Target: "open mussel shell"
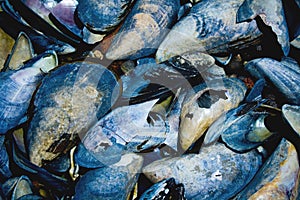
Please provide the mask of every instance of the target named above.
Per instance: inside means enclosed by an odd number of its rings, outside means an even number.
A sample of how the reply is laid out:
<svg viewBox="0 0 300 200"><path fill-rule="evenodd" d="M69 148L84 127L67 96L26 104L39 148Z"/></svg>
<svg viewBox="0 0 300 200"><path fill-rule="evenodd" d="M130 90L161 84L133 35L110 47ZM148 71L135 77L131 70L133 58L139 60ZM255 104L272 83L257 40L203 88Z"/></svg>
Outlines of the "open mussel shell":
<svg viewBox="0 0 300 200"><path fill-rule="evenodd" d="M31 41L25 32L20 32L18 36L10 54L6 61L8 69L16 70L23 66L23 62L24 62L34 57L34 50Z"/></svg>
<svg viewBox="0 0 300 200"><path fill-rule="evenodd" d="M107 1L95 0L85 1L87 0L78 0L77 13L78 17L83 24L85 26L92 31L106 33L112 31L124 18L128 12L130 7L133 2L132 0L111 0Z"/></svg>
<svg viewBox="0 0 300 200"><path fill-rule="evenodd" d="M246 88L244 84L239 80L235 78L221 78L217 79L214 79L205 83L200 84L194 87L193 90L190 90L185 99L182 106L181 114L180 118L179 137L179 146L185 151L197 140L201 137L210 125L223 113L237 106L242 101L244 97L246 92Z"/></svg>
<svg viewBox="0 0 300 200"><path fill-rule="evenodd" d="M52 7L50 11L49 18L54 24L64 32L69 35L74 35L72 36L80 40L83 36L82 31L78 26L75 20L75 11L77 7L78 3L77 0L62 0L57 3L54 7Z"/></svg>
<svg viewBox="0 0 300 200"><path fill-rule="evenodd" d="M299 163L297 153L295 147L291 143L284 139L282 139L279 145L271 155L265 162L249 184L234 198L235 200L240 199L296 199L298 191L299 177Z"/></svg>
<svg viewBox="0 0 300 200"><path fill-rule="evenodd" d="M249 183L259 169L262 163L262 156L255 150L242 154L234 152L227 148L224 144L217 143L215 144L201 149L199 154L188 154L180 157L166 158L155 161L143 168L143 172L151 181L155 183L167 178L173 177L177 183L183 183L185 190L185 195L187 199L229 199L239 192L243 187Z"/></svg>
<svg viewBox="0 0 300 200"><path fill-rule="evenodd" d="M10 13L18 13L21 18L26 21L19 21L25 25L29 25L35 29L47 35L55 38L73 46L79 45L80 41L80 40L64 33L54 25L51 21L48 16L50 12L50 11L46 6L43 1L36 1L32 2L32 0L16 0L18 1L10 0L6 0L5 3L10 10Z"/></svg>
<svg viewBox="0 0 300 200"><path fill-rule="evenodd" d="M176 184L175 179L173 178L170 178L163 180L155 184L148 189L140 196L139 200L147 200L164 199L168 199L185 200L184 192L184 188L183 184Z"/></svg>
<svg viewBox="0 0 300 200"><path fill-rule="evenodd" d="M49 76L45 77L34 98L34 110L33 115L26 137L27 144L30 160L38 166L42 166L42 160L52 160L57 156L67 151L78 143L79 137L84 137L84 135L89 128L109 111L119 96L120 90L120 86L116 79L115 75L109 70L100 64L84 62L76 62L66 64L53 71Z"/></svg>
<svg viewBox="0 0 300 200"><path fill-rule="evenodd" d="M224 129L220 130L222 132L221 135L222 140L224 141L226 145L236 151L243 152L256 148L262 144L272 136L275 135L267 129L264 123L264 119L269 115L269 113L265 113L253 111L250 111L243 115L239 116L234 109L233 111L228 113L228 115L235 116L237 117L230 117L224 120L223 123L230 124L224 131Z"/></svg>
<svg viewBox="0 0 300 200"><path fill-rule="evenodd" d="M284 54L286 57L289 53L290 48L289 37L289 32L285 17L285 15L282 0L272 0L267 3L263 0L245 0L239 8L237 12L237 22L243 22L249 20L254 20L256 16L260 16L264 23L272 28L272 30L276 35L278 41L282 48Z"/></svg>
<svg viewBox="0 0 300 200"><path fill-rule="evenodd" d="M253 76L257 78L264 78L270 84L274 85L279 93L285 98L281 99L282 103L287 103L299 105L300 103L300 70L299 66L295 60L291 58L285 58L280 62L274 59L270 58L259 58L252 60L245 65L245 69Z"/></svg>
<svg viewBox="0 0 300 200"><path fill-rule="evenodd" d="M147 101L142 103L118 107L102 118L90 129L82 140L82 142L87 150L102 163L108 165L112 164L120 159L122 155L127 152L140 152L157 146L163 143L166 138L166 134L168 133L168 127L163 117L153 120L153 124L149 123L148 120L149 114L154 105L157 103L158 99Z"/></svg>
<svg viewBox="0 0 300 200"><path fill-rule="evenodd" d="M130 193L137 181L143 162L143 158L138 155L130 153L123 155L120 161L111 166L107 166L89 171L81 177L76 185L75 189L75 193L74 200L88 199L93 200L98 200L102 199L105 200L126 199Z"/></svg>
<svg viewBox="0 0 300 200"><path fill-rule="evenodd" d="M111 60L128 59L135 59L147 56L153 54L157 49L159 45L172 26L176 21L178 12L180 5L180 1L178 0L167 1L153 0L137 0L134 5L121 27L118 33L114 38L106 54L106 57Z"/></svg>

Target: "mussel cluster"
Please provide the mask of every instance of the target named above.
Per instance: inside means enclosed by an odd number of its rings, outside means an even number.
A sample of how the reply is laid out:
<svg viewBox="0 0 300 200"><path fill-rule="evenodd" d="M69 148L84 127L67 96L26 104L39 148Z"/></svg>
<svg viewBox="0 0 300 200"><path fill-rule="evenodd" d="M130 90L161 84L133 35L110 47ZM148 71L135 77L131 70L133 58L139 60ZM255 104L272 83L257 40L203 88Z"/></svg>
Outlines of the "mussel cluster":
<svg viewBox="0 0 300 200"><path fill-rule="evenodd" d="M196 0L40 0L0 0L0 199L30 200L35 199L105 199L143 200L176 199L182 200L189 199L300 199L300 35L300 0Z"/></svg>

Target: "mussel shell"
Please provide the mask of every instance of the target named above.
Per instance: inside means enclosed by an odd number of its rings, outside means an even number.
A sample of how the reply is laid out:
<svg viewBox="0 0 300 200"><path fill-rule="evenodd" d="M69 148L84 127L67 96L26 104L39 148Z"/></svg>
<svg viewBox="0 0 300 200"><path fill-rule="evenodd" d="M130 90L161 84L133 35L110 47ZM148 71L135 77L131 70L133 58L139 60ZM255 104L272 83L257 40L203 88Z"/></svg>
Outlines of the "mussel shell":
<svg viewBox="0 0 300 200"><path fill-rule="evenodd" d="M297 154L296 150L292 144L283 138L278 146L272 154L266 161L262 166L253 179L234 199L285 199L296 199L297 193L297 187L299 183L299 173L300 171L299 166L299 162L297 158Z"/></svg>
<svg viewBox="0 0 300 200"><path fill-rule="evenodd" d="M4 193L6 197L11 199L14 200L18 199L23 196L28 194L32 194L33 192L33 186L31 181L27 176L23 175L19 177L14 177L8 180L3 184L2 188Z"/></svg>
<svg viewBox="0 0 300 200"><path fill-rule="evenodd" d="M44 79L36 94L34 101L34 110L33 117L30 123L27 135L27 144L31 161L37 165L41 166L43 160L51 160L60 154L74 146L77 140L99 119L106 114L119 96L120 88L115 76L110 70L108 70L100 64L96 64L84 62L67 63L54 71Z"/></svg>
<svg viewBox="0 0 300 200"><path fill-rule="evenodd" d="M172 26L176 22L177 16L178 11L180 6L180 1L178 0L167 1L153 0L137 0L134 5L121 27L118 33L113 40L110 47L106 53L106 57L111 60L128 59L135 59L151 55L156 51L161 42Z"/></svg>
<svg viewBox="0 0 300 200"><path fill-rule="evenodd" d="M270 83L275 86L278 92L283 95L284 99L279 99L283 102L280 103L289 103L293 104L300 105L300 70L299 66L296 61L291 58L285 58L280 62L274 59L270 58L259 58L252 60L245 65L245 69L253 76L257 78L263 78Z"/></svg>
<svg viewBox="0 0 300 200"><path fill-rule="evenodd" d="M151 181L155 183L164 179L174 177L176 183L183 183L185 190L185 195L187 199L229 199L239 192L247 183L249 183L259 169L262 163L262 158L255 150L242 154L236 153L227 148L225 145L218 143L217 144L202 148L198 154L189 154L181 156L181 157L167 158L155 161L143 168L143 172Z"/></svg>
<svg viewBox="0 0 300 200"><path fill-rule="evenodd" d="M135 154L125 154L119 162L113 165L114 166L100 168L89 171L82 176L76 185L75 189L75 193L74 200L84 199L97 200L103 199L104 200L126 199L129 194L133 188L138 178L142 165L143 161L142 157Z"/></svg>
<svg viewBox="0 0 300 200"><path fill-rule="evenodd" d="M252 111L246 113L245 115L238 116L235 109L230 112L230 110L227 114L232 116L236 115L236 117L229 117L222 122L225 124L231 124L223 130L222 127L215 127L220 129L222 141L224 141L227 146L239 152L244 152L255 148L261 145L273 135L264 125L264 119L270 114L266 113L263 113Z"/></svg>
<svg viewBox="0 0 300 200"><path fill-rule="evenodd" d="M115 109L102 118L90 129L82 140L82 142L87 150L103 164L110 165L119 160L124 153L129 152L140 152L157 146L163 143L166 137L168 131L168 127L165 121L161 119L156 120L152 126L147 120L149 113L154 105L159 100L157 99L138 104L123 106Z"/></svg>
<svg viewBox="0 0 300 200"><path fill-rule="evenodd" d="M231 47L237 48L257 40L262 34L259 30L254 20L250 22L236 23L236 12L244 0L223 1L221 0L212 1L204 0L193 6L188 14L177 22L172 28L160 45L156 53L156 59L158 62L162 62L174 56L182 54L186 52L199 51L211 54L228 54L234 49Z"/></svg>
<svg viewBox="0 0 300 200"><path fill-rule="evenodd" d="M188 149L191 145L193 143L200 138L211 124L223 113L237 106L243 99L246 92L246 88L244 84L239 80L234 78L221 78L217 79L214 79L205 83L200 84L196 86L187 94L182 107L180 119L179 136L179 144L183 151Z"/></svg>
<svg viewBox="0 0 300 200"><path fill-rule="evenodd" d="M239 8L237 12L237 22L243 22L248 20L252 20L259 15L266 25L271 27L273 31L276 35L278 41L281 46L285 56L289 54L290 47L289 38L289 32L285 17L284 9L283 8L283 4L281 0L272 0L267 3L263 0L245 0Z"/></svg>
<svg viewBox="0 0 300 200"><path fill-rule="evenodd" d="M48 51L35 57L27 62L21 69L13 71L3 72L0 73L0 108L1 112L0 117L0 133L5 134L9 130L17 126L22 118L26 115L30 102L34 92L39 84L43 78L44 74L48 73L48 70L52 69L57 66L57 57L55 51Z"/></svg>
<svg viewBox="0 0 300 200"><path fill-rule="evenodd" d="M97 0L88 0L90 1L82 0L78 0L77 13L80 20L87 28L93 31L101 32L103 33L111 31L123 20L127 13L130 6L133 2L132 0L111 0L107 1Z"/></svg>

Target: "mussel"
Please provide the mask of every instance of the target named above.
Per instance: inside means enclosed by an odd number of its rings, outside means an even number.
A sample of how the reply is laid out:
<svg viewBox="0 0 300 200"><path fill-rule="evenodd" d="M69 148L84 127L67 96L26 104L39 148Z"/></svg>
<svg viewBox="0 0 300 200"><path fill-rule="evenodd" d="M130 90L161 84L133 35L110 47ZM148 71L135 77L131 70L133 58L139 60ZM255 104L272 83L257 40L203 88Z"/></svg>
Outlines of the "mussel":
<svg viewBox="0 0 300 200"><path fill-rule="evenodd" d="M254 176L259 169L262 163L262 156L255 150L242 154L236 153L227 148L224 144L217 143L208 147L202 148L198 154L192 154L184 155L180 157L166 158L155 161L143 168L143 173L153 182L157 182L167 178L174 177L175 181L184 185L185 189L185 195L187 199L229 199L239 192Z"/></svg>
<svg viewBox="0 0 300 200"><path fill-rule="evenodd" d="M223 113L237 106L243 100L246 90L246 88L240 80L232 78L220 78L218 79L214 79L206 83L203 83L195 87L194 86L194 90L190 90L185 99L182 106L181 114L180 118L179 137L179 144L183 151L188 149L191 145L193 143L201 137L209 126Z"/></svg>
<svg viewBox="0 0 300 200"><path fill-rule="evenodd" d="M239 45L252 42L258 39L262 34L258 28L255 21L236 23L236 12L243 2L243 0L234 0L225 2L220 0L214 1L204 0L194 5L186 16L180 19L172 28L160 45L156 53L156 59L158 62L162 62L174 56L183 54L184 52L199 51L211 54L227 54L231 51L230 46Z"/></svg>
<svg viewBox="0 0 300 200"><path fill-rule="evenodd" d="M135 59L151 55L157 50L157 48L169 30L176 21L178 12L180 5L180 1L178 0L167 1L151 0L137 0L123 24L118 33L114 38L111 45L108 50L106 54L107 58L112 60L123 59Z"/></svg>
<svg viewBox="0 0 300 200"><path fill-rule="evenodd" d="M0 120L0 133L5 134L9 130L13 128L19 124L22 118L26 117L26 114L32 97L34 92L41 81L44 77L44 74L49 72L52 69L57 66L58 63L56 53L53 51L47 51L26 62L22 68L16 71L0 72L0 79L0 105L1 109Z"/></svg>
<svg viewBox="0 0 300 200"><path fill-rule="evenodd" d="M107 166L89 171L82 176L76 185L75 189L75 193L74 200L84 199L97 200L103 199L104 200L116 200L114 199L126 200L128 196L133 188L139 176L139 173L142 167L143 159L141 156L134 154L125 154L120 161L111 166Z"/></svg>
<svg viewBox="0 0 300 200"><path fill-rule="evenodd" d="M30 160L36 165L41 166L43 160L51 160L64 152L68 151L72 147L78 143L79 137L83 135L95 122L107 113L116 100L119 95L120 88L115 76L112 72L108 70L100 64L96 64L85 62L76 62L63 65L46 77L45 77L34 98L34 107L33 115L26 137L27 144Z"/></svg>

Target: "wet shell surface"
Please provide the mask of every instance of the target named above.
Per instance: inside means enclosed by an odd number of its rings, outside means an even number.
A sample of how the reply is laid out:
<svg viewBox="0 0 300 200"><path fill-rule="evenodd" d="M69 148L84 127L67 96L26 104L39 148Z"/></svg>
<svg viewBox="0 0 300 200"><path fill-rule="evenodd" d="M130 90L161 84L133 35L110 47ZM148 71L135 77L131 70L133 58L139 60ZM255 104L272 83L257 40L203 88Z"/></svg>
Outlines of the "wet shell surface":
<svg viewBox="0 0 300 200"><path fill-rule="evenodd" d="M113 73L102 66L98 64L92 64L84 62L77 62L64 65L54 71L44 79L36 94L34 104L35 108L27 135L27 141L30 159L35 165L42 166L42 160L51 160L60 154L74 146L76 141L81 134L85 133L92 125L108 111L116 100L119 94L120 88Z"/></svg>
<svg viewBox="0 0 300 200"><path fill-rule="evenodd" d="M135 59L153 54L172 26L175 22L177 18L177 13L179 9L180 5L179 0L166 1L154 0L137 0L134 5L130 13L127 17L118 33L113 40L111 45L106 54L107 58L112 60L125 59Z"/></svg>
<svg viewBox="0 0 300 200"><path fill-rule="evenodd" d="M151 181L155 183L164 179L174 177L177 183L182 183L185 188L185 195L187 199L228 199L232 197L242 189L251 180L262 164L261 156L255 151L251 151L247 153L243 154L236 153L230 150L222 144L218 143L208 147L202 148L199 154L191 154L180 156L182 157L166 158L155 161L143 168L143 172Z"/></svg>

